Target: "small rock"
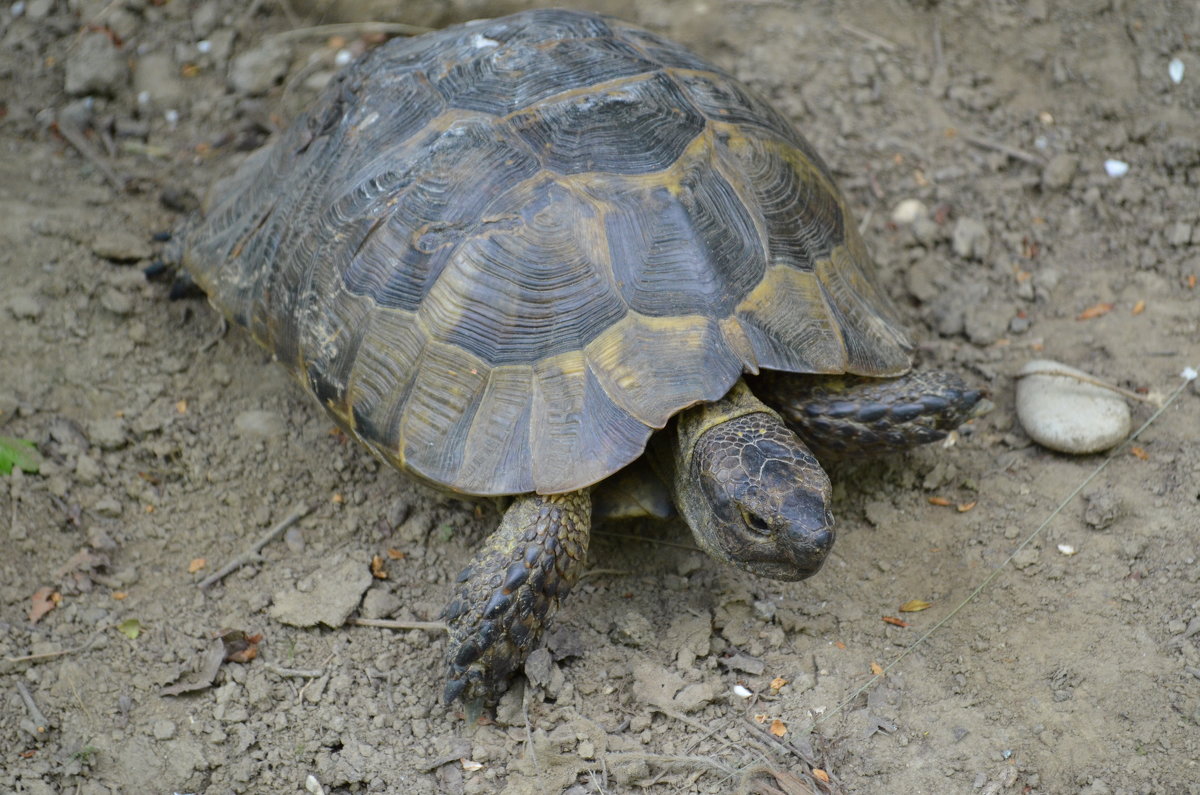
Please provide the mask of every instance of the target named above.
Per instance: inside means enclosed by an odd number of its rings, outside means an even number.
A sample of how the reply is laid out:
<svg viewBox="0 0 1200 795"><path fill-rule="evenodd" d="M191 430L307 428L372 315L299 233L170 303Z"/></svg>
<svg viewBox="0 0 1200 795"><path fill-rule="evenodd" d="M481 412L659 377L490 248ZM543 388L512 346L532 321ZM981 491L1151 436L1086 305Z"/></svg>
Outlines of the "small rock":
<svg viewBox="0 0 1200 795"><path fill-rule="evenodd" d="M309 627L321 624L331 628L339 628L357 606L363 594L372 584L373 579L366 563L355 559L349 559L336 566L319 569L310 576L312 588L303 591L298 587L278 592L274 595L270 615L285 624L302 627Z"/></svg>
<svg viewBox="0 0 1200 795"><path fill-rule="evenodd" d="M111 497L103 497L95 503L94 510L100 515L109 518L119 518L122 512L122 507L119 501Z"/></svg>
<svg viewBox="0 0 1200 795"><path fill-rule="evenodd" d="M616 640L623 644L635 647L643 647L652 644L657 636L649 620L639 612L632 610L627 610L615 619L614 635Z"/></svg>
<svg viewBox="0 0 1200 795"><path fill-rule="evenodd" d="M154 739L162 741L172 739L176 733L176 725L171 720L156 720L152 726L152 732Z"/></svg>
<svg viewBox="0 0 1200 795"><path fill-rule="evenodd" d="M134 74L134 89L140 100L144 97L161 108L177 108L187 96L187 87L179 76L179 70L170 54L166 52L150 52L140 57L137 62Z"/></svg>
<svg viewBox="0 0 1200 795"><path fill-rule="evenodd" d="M966 259L982 260L987 254L990 247L990 234L986 226L980 220L969 218L961 218L956 222L952 235L952 247L955 254Z"/></svg>
<svg viewBox="0 0 1200 795"><path fill-rule="evenodd" d="M102 418L91 422L88 426L88 439L90 443L104 450L109 451L123 447L127 441L124 420L117 418Z"/></svg>
<svg viewBox="0 0 1200 795"><path fill-rule="evenodd" d="M286 43L275 39L267 39L261 46L239 54L231 63L228 75L228 83L236 92L253 96L264 94L286 76L292 60L292 49Z"/></svg>
<svg viewBox="0 0 1200 795"><path fill-rule="evenodd" d="M1026 547L1017 552L1013 557L1014 566L1019 569L1025 569L1037 563L1039 558L1039 551L1032 547Z"/></svg>
<svg viewBox="0 0 1200 795"><path fill-rule="evenodd" d="M1044 190L1064 190L1070 186L1078 170L1079 160L1076 156L1067 154L1057 154L1051 158L1044 168L1041 177L1041 185Z"/></svg>
<svg viewBox="0 0 1200 795"><path fill-rule="evenodd" d="M234 424L236 431L243 436L265 438L276 438L284 436L287 432L287 427L282 417L275 413L263 410L251 410L243 412L236 417Z"/></svg>
<svg viewBox="0 0 1200 795"><path fill-rule="evenodd" d="M899 226L907 226L912 224L920 218L927 218L929 212L927 206L918 199L911 198L900 201L893 210L891 216L892 222Z"/></svg>
<svg viewBox="0 0 1200 795"><path fill-rule="evenodd" d="M73 96L91 95L114 96L128 81L128 68L125 56L113 43L108 34L97 32L85 35L68 57L65 66L65 77L64 88L67 94Z"/></svg>
<svg viewBox="0 0 1200 795"><path fill-rule="evenodd" d="M1119 394L1100 386L1073 378L1070 374L1091 379L1088 374L1060 363L1047 360L1036 360L1028 363L1021 369L1016 386L1016 412L1021 425L1033 440L1052 450L1075 454L1096 453L1110 448L1125 438L1131 428L1131 413L1124 399Z"/></svg>
<svg viewBox="0 0 1200 795"><path fill-rule="evenodd" d="M77 461L75 471L75 478L81 483L87 485L94 484L100 479L102 472L100 465L96 460L87 456L80 456Z"/></svg>
<svg viewBox="0 0 1200 795"><path fill-rule="evenodd" d="M361 612L364 618L373 619L381 619L391 617L401 606L401 600L390 592L381 588L369 590L364 599Z"/></svg>
<svg viewBox="0 0 1200 795"><path fill-rule="evenodd" d="M135 305L133 298L129 295L121 291L114 288L109 288L101 295L100 302L101 306L113 314L120 316L127 316L133 313Z"/></svg>
<svg viewBox="0 0 1200 795"><path fill-rule="evenodd" d="M1095 530L1102 531L1111 526L1123 514L1123 508L1120 498L1109 489L1098 489L1084 494L1085 503L1084 522Z"/></svg>
<svg viewBox="0 0 1200 795"><path fill-rule="evenodd" d="M40 302L33 296L27 293L16 293L8 299L8 308L15 319L36 320L40 318L43 312L43 308Z"/></svg>
<svg viewBox="0 0 1200 795"><path fill-rule="evenodd" d="M1191 225L1185 222L1176 222L1171 227L1168 233L1167 239L1169 244L1175 247L1180 247L1188 245L1193 236L1193 231Z"/></svg>
<svg viewBox="0 0 1200 795"><path fill-rule="evenodd" d="M206 0L193 12L191 20L193 31L198 39L203 39L209 36L220 24L222 13L220 3L215 0Z"/></svg>

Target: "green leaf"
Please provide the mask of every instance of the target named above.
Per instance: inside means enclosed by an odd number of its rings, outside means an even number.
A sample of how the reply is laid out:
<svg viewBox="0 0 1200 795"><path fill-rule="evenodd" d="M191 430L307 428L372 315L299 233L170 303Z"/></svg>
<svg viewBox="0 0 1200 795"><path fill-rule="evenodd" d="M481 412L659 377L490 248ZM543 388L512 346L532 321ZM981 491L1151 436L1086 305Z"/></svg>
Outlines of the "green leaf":
<svg viewBox="0 0 1200 795"><path fill-rule="evenodd" d="M0 474L9 475L15 466L28 473L35 473L39 471L41 462L41 455L37 450L34 442L28 440L4 436L0 436Z"/></svg>
<svg viewBox="0 0 1200 795"><path fill-rule="evenodd" d="M132 640L136 640L139 636L142 629L142 625L138 619L132 618L120 623L117 627L118 630Z"/></svg>

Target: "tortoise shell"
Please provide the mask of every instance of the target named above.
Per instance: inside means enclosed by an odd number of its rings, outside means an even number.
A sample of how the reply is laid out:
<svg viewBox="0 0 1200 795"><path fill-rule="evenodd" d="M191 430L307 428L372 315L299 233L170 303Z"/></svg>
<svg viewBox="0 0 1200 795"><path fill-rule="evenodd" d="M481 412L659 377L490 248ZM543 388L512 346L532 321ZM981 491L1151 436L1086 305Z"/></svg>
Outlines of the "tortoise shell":
<svg viewBox="0 0 1200 795"><path fill-rule="evenodd" d="M766 369L802 373L900 374L909 368L909 346L840 193L822 160L779 113L732 76L651 32L592 13L540 10L460 25L408 40L393 40L367 54L333 80L316 104L212 191L201 214L178 237L182 264L218 307L293 371L341 426L388 462L456 492L478 495L567 492L600 481L641 455L651 434L684 407L722 397L742 374Z"/></svg>

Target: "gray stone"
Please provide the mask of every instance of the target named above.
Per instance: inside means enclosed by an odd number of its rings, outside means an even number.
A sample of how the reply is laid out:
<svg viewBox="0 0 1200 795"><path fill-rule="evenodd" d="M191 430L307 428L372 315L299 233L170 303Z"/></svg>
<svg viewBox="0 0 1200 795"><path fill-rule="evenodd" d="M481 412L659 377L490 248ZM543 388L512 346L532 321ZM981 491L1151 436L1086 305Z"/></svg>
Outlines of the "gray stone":
<svg viewBox="0 0 1200 795"><path fill-rule="evenodd" d="M176 726L172 721L163 719L155 721L152 726L152 734L156 740L169 740L176 736Z"/></svg>
<svg viewBox="0 0 1200 795"><path fill-rule="evenodd" d="M8 298L8 308L15 319L34 320L39 319L43 312L43 307L37 298L27 293L17 293Z"/></svg>
<svg viewBox="0 0 1200 795"><path fill-rule="evenodd" d="M1097 531L1103 531L1116 522L1123 512L1123 508L1120 498L1110 489L1105 488L1084 493L1085 504L1084 515L1084 522Z"/></svg>
<svg viewBox="0 0 1200 795"><path fill-rule="evenodd" d="M333 566L327 566L316 571L294 588L278 592L274 595L270 615L283 623L295 626L309 627L321 624L331 628L340 627L356 607L373 580L366 562L351 558Z"/></svg>
<svg viewBox="0 0 1200 795"><path fill-rule="evenodd" d="M380 619L387 618L395 614L401 606L401 600L390 592L381 588L376 588L367 592L362 605L362 617L370 619Z"/></svg>
<svg viewBox="0 0 1200 795"><path fill-rule="evenodd" d="M284 42L274 39L267 39L260 46L242 53L233 59L228 71L228 82L231 88L240 94L261 95L280 82L286 76L292 60L292 48Z"/></svg>
<svg viewBox="0 0 1200 795"><path fill-rule="evenodd" d="M122 506L120 502L112 497L103 497L95 503L94 510L100 515L109 518L119 518L122 512Z"/></svg>
<svg viewBox="0 0 1200 795"><path fill-rule="evenodd" d="M179 75L179 70L171 54L167 52L150 52L140 57L136 64L134 74L134 89L137 94L146 96L160 107L171 108L180 105L187 96L187 88L183 80Z"/></svg>
<svg viewBox="0 0 1200 795"><path fill-rule="evenodd" d="M960 257L967 259L981 260L985 258L990 248L990 234L985 224L977 219L969 218L961 218L956 222L952 235L952 246L954 253Z"/></svg>
<svg viewBox="0 0 1200 795"><path fill-rule="evenodd" d="M140 237L123 229L112 229L101 231L93 240L91 246L92 251L96 256L116 262L132 262L150 258L153 253L149 245Z"/></svg>
<svg viewBox="0 0 1200 795"><path fill-rule="evenodd" d="M276 438L286 435L287 429L285 422L281 416L273 412L262 410L251 410L240 413L235 419L234 428L243 437Z"/></svg>
<svg viewBox="0 0 1200 795"><path fill-rule="evenodd" d="M1048 448L1061 452L1076 454L1096 453L1110 448L1125 438L1131 428L1131 413L1124 399L1118 393L1082 379L1096 380L1092 376L1063 364L1048 360L1036 360L1028 363L1021 369L1016 386L1016 408L1018 419L1030 438Z"/></svg>
<svg viewBox="0 0 1200 795"><path fill-rule="evenodd" d="M128 68L125 55L116 47L106 33L96 32L84 36L66 60L64 89L69 96L92 95L113 96L128 82Z"/></svg>
<svg viewBox="0 0 1200 795"><path fill-rule="evenodd" d="M1068 154L1057 154L1050 159L1044 168L1041 177L1041 185L1044 190L1065 190L1070 186L1078 170L1079 162L1078 157Z"/></svg>
<svg viewBox="0 0 1200 795"><path fill-rule="evenodd" d="M1188 245L1192 239L1193 235L1193 230L1191 225L1185 222L1176 222L1170 228L1168 232L1167 239L1169 244L1175 247L1180 247Z"/></svg>
<svg viewBox="0 0 1200 795"><path fill-rule="evenodd" d="M100 298L101 306L113 314L120 316L127 316L133 313L135 306L133 298L129 295L121 291L114 288L109 288L103 292Z"/></svg>
<svg viewBox="0 0 1200 795"><path fill-rule="evenodd" d="M75 476L77 481L83 484L88 485L96 483L102 475L102 471L98 462L87 456L80 456L77 461L75 469Z"/></svg>

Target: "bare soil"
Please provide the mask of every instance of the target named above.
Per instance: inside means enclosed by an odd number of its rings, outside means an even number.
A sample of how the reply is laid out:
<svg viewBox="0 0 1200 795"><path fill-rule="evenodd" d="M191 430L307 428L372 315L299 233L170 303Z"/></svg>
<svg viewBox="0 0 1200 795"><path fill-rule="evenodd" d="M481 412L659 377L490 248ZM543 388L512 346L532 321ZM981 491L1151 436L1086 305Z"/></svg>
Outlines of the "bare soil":
<svg viewBox="0 0 1200 795"><path fill-rule="evenodd" d="M1029 358L1054 358L1151 397L1168 395L1200 357L1200 12L1194 2L853 0L837 3L595 0L585 5L658 29L740 76L777 103L833 166L929 365L955 368L990 390L997 408L952 445L835 471L840 538L833 558L816 578L794 585L752 578L703 557L680 524L601 527L591 548L591 568L529 672L534 681L505 698L494 721L472 726L440 703L442 635L344 624L344 617L436 620L454 576L497 518L494 510L423 490L346 442L295 384L237 329L225 333L204 301L168 301L166 285L144 277L183 207L302 107L336 68L336 53L369 45L362 28L283 33L324 24L379 19L431 27L518 10L521 2L25 0L0 9L0 434L38 443L41 472L0 477L0 792L468 792L883 792L1200 793L1200 397L1191 386L1006 566L1011 553L1105 458L1058 456L1029 443L1013 416L1012 375ZM209 685L172 697L163 688L194 673L223 629L262 635L255 660L223 663ZM261 550L261 558L205 590L197 585L300 505L312 511ZM906 198L924 202L927 220L897 224L892 210ZM863 693L871 677L945 617L949 619ZM999 566L1003 568L968 607L950 613ZM54 608L32 622L38 592ZM1129 165L1123 177L1106 173L1106 159ZM912 599L932 603L922 612L899 612ZM377 554L386 580L366 575ZM1135 425L1154 410L1134 404Z"/></svg>

